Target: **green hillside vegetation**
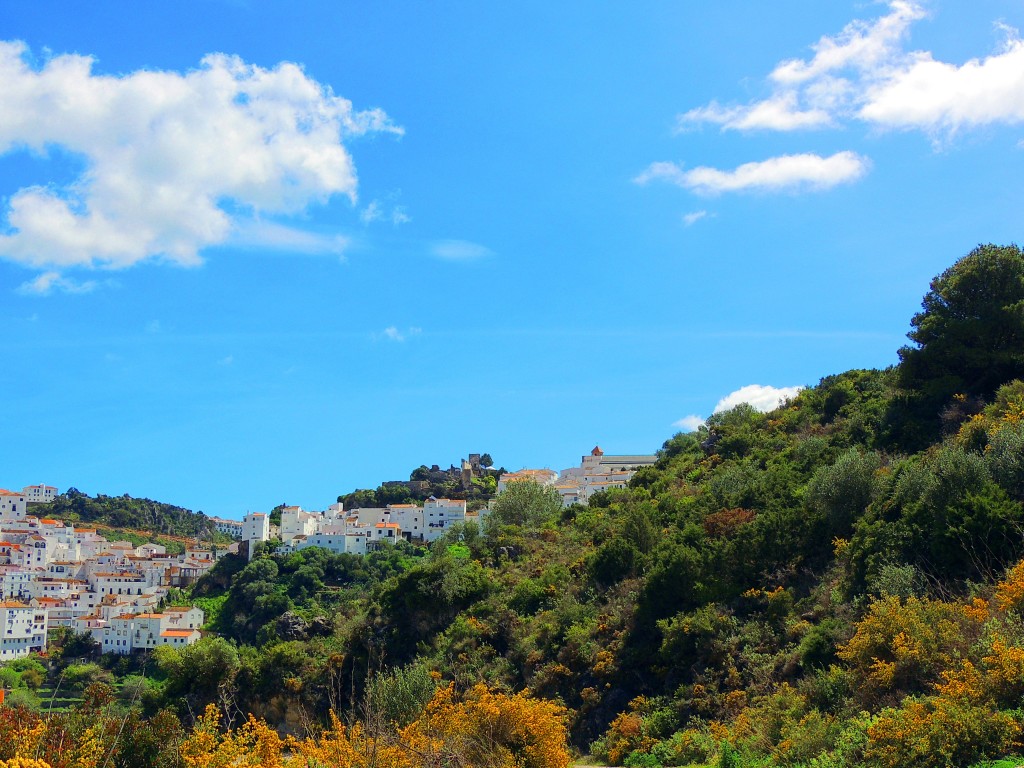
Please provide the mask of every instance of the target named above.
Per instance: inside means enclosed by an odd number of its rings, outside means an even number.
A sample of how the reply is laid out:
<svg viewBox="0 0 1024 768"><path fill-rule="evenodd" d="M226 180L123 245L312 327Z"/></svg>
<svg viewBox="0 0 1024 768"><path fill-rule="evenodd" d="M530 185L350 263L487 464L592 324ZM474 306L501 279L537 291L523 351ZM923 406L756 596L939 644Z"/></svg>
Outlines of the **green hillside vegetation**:
<svg viewBox="0 0 1024 768"><path fill-rule="evenodd" d="M101 494L91 497L74 488L70 488L49 503L33 505L33 514L40 517L50 517L72 522L99 524L115 528L149 532L153 535L169 535L192 538L212 539L214 533L212 523L206 515L173 505L146 499L133 498L127 494L120 496L109 496Z"/></svg>
<svg viewBox="0 0 1024 768"><path fill-rule="evenodd" d="M968 766L1024 751L1024 303L1024 255L1015 247L981 246L933 281L897 367L831 375L768 414L744 405L713 415L701 429L665 441L655 466L640 470L627 489L599 494L588 506L562 510L553 492L525 483L501 496L485 529L467 523L427 549L403 544L361 558L312 549L285 556L263 546L251 562L228 555L190 591L190 598L217 607L212 634L188 649L160 648L149 659L105 660L105 665L146 676L136 699L148 716L168 707L186 723L210 701L229 711L253 712L284 732L327 720L328 711L411 723L442 680L465 692L478 683L558 701L566 707L575 748L611 765L780 766L815 768Z"/></svg>

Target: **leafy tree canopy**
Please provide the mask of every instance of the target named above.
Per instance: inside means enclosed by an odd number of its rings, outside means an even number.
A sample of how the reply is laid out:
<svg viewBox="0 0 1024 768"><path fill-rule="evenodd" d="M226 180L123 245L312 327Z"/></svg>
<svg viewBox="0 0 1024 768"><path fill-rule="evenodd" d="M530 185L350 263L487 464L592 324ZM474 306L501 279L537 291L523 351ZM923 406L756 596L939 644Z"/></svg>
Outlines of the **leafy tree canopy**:
<svg viewBox="0 0 1024 768"><path fill-rule="evenodd" d="M510 483L495 501L490 516L490 521L500 525L514 525L532 527L539 527L556 519L562 508L561 497L555 489L549 486L543 486L531 480L522 480Z"/></svg>
<svg viewBox="0 0 1024 768"><path fill-rule="evenodd" d="M922 311L913 317L908 337L916 346L903 347L899 352L901 360L901 384L934 400L945 401L955 394L990 396L1002 383L1024 376L1024 254L1017 245L997 246L989 244L979 246L933 280L922 304Z"/></svg>

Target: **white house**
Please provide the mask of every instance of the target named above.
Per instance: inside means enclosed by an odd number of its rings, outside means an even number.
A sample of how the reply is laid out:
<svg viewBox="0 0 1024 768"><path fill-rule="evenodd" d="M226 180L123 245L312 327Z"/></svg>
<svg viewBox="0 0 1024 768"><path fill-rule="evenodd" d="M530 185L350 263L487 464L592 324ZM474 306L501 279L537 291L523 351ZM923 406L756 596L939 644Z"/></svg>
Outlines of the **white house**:
<svg viewBox="0 0 1024 768"><path fill-rule="evenodd" d="M180 607L169 607L164 609L163 614L167 620L167 626L164 628L177 629L200 629L205 619L205 614L201 609L189 606L182 606Z"/></svg>
<svg viewBox="0 0 1024 768"><path fill-rule="evenodd" d="M36 577L37 573L31 570L27 570L16 566L0 566L0 601L16 598L28 598L28 584Z"/></svg>
<svg viewBox="0 0 1024 768"><path fill-rule="evenodd" d="M249 542L249 557L251 561L257 543L269 540L270 536L270 523L268 514L258 513L248 513L243 520L242 527L242 540Z"/></svg>
<svg viewBox="0 0 1024 768"><path fill-rule="evenodd" d="M560 483L554 486L561 498L563 507L568 507L573 504L582 502L582 490L579 484L575 483Z"/></svg>
<svg viewBox="0 0 1024 768"><path fill-rule="evenodd" d="M0 656L0 661L5 661L25 656L32 652L44 652L46 645L47 615L45 608L35 608L19 602L8 601L0 604Z"/></svg>
<svg viewBox="0 0 1024 768"><path fill-rule="evenodd" d="M431 542L441 538L448 529L455 523L465 522L466 516L466 500L439 499L432 497L424 503L423 512L423 518L425 526L423 539L427 542Z"/></svg>
<svg viewBox="0 0 1024 768"><path fill-rule="evenodd" d="M367 544L369 537L367 533L360 531L346 533L345 551L350 554L365 555L367 551Z"/></svg>
<svg viewBox="0 0 1024 768"><path fill-rule="evenodd" d="M138 573L126 572L96 572L91 575L90 580L95 591L101 595L107 594L126 595L142 595L147 588L151 586L146 577Z"/></svg>
<svg viewBox="0 0 1024 768"><path fill-rule="evenodd" d="M27 512L27 498L24 493L18 492L14 492L4 489L0 489L0 522L12 522L25 520Z"/></svg>
<svg viewBox="0 0 1024 768"><path fill-rule="evenodd" d="M396 523L388 523L376 523L370 533L370 539L372 543L377 544L387 543L392 545L402 538L400 526Z"/></svg>
<svg viewBox="0 0 1024 768"><path fill-rule="evenodd" d="M396 504L388 506L389 516L389 522L397 524L401 528L402 536L408 540L415 539L423 539L426 529L424 518L424 508L414 504Z"/></svg>
<svg viewBox="0 0 1024 768"><path fill-rule="evenodd" d="M111 618L98 632L102 651L123 655L142 650L148 650L164 645L183 648L196 642L202 637L199 629L203 620L203 612L196 608L175 608L159 613L150 612L122 614Z"/></svg>
<svg viewBox="0 0 1024 768"><path fill-rule="evenodd" d="M28 503L44 503L53 501L58 494L58 489L54 487L40 484L42 485L27 486L22 489L22 495L24 495Z"/></svg>
<svg viewBox="0 0 1024 768"><path fill-rule="evenodd" d="M213 522L215 530L237 539L242 538L243 530L243 523L239 521L225 519L217 517L212 517L211 520Z"/></svg>
<svg viewBox="0 0 1024 768"><path fill-rule="evenodd" d="M308 536L315 533L318 528L319 514L308 512L297 506L282 508L280 531L282 542L287 545L297 536Z"/></svg>
<svg viewBox="0 0 1024 768"><path fill-rule="evenodd" d="M300 550L310 547L320 547L329 551L335 554L342 554L348 551L347 546L349 536L345 533L316 533L309 536L301 536L295 537L292 541L292 545L296 550Z"/></svg>

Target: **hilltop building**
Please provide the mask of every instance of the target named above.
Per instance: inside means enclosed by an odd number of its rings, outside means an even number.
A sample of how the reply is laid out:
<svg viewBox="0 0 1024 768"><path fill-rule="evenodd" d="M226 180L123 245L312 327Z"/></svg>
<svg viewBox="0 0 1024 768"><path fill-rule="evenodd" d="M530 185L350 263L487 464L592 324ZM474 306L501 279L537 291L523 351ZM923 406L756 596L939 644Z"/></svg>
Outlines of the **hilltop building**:
<svg viewBox="0 0 1024 768"><path fill-rule="evenodd" d="M41 484L39 485L27 486L22 489L22 494L25 496L28 503L45 503L52 502L58 494L58 488Z"/></svg>
<svg viewBox="0 0 1024 768"><path fill-rule="evenodd" d="M656 455L607 455L598 445L589 454L582 457L580 465L563 470L554 485L562 498L564 507L576 503L587 504L594 493L615 488L625 488L638 469L647 466L653 466L657 460Z"/></svg>

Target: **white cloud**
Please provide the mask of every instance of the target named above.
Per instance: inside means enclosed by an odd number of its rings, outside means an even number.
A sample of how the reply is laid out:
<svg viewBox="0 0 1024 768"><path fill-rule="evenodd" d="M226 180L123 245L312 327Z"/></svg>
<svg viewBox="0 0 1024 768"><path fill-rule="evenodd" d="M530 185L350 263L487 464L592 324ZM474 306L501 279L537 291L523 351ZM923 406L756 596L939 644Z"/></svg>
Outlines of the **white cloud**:
<svg viewBox="0 0 1024 768"><path fill-rule="evenodd" d="M32 280L24 283L18 288L18 292L24 295L35 295L42 296L49 295L55 291L71 294L82 294L92 292L98 286L97 282L92 280L82 282L66 277L55 271L49 271L41 274Z"/></svg>
<svg viewBox="0 0 1024 768"><path fill-rule="evenodd" d="M782 131L833 126L857 120L885 129L921 130L931 135L951 134L960 129L997 124L1024 124L1024 43L1016 30L998 22L995 27L1007 38L999 50L983 58L973 58L961 64L938 61L930 51L908 50L905 45L912 24L928 16L923 4L909 0L890 0L887 13L871 21L855 20L835 36L823 36L812 48L812 58L781 61L768 76L769 97L743 105L722 105L716 100L678 116L680 129L703 123L718 125L724 130L760 129Z"/></svg>
<svg viewBox="0 0 1024 768"><path fill-rule="evenodd" d="M710 195L726 192L749 191L783 191L822 190L860 179L870 167L867 159L853 152L844 151L825 158L815 154L786 155L741 165L734 170L722 170L710 167L698 167L688 171L672 162L655 162L633 180L641 185L656 180L666 181L700 194Z"/></svg>
<svg viewBox="0 0 1024 768"><path fill-rule="evenodd" d="M981 60L975 59L958 66L934 60L930 53L918 53L912 60L879 83L869 88L858 116L878 126L905 129L922 129L931 133L953 132L959 129L1000 123L1017 124L1024 122L1024 43L1015 34L1002 53Z"/></svg>
<svg viewBox="0 0 1024 768"><path fill-rule="evenodd" d="M225 54L210 54L190 72L138 71L121 76L94 75L92 58L71 54L55 56L37 70L27 63L27 47L21 42L0 42L0 153L27 149L45 157L50 146L84 158L86 170L68 187L25 187L11 195L6 213L8 231L0 236L0 256L41 270L96 266L119 269L153 257L181 265L198 264L202 248L228 241L237 229L233 211L288 216L338 194L356 200L357 174L343 140L376 132L402 133L381 110L355 111L351 103L309 77L296 63L282 63L268 70Z"/></svg>
<svg viewBox="0 0 1024 768"><path fill-rule="evenodd" d="M230 354L218 360L218 365L223 366L229 366L233 364L234 360L233 355Z"/></svg>
<svg viewBox="0 0 1024 768"><path fill-rule="evenodd" d="M689 227L708 216L708 212L705 210L697 210L683 215L683 222L686 227Z"/></svg>
<svg viewBox="0 0 1024 768"><path fill-rule="evenodd" d="M485 246L468 241L451 239L438 241L432 246L431 251L434 256L441 259L451 261L469 261L478 260L490 256L493 252Z"/></svg>
<svg viewBox="0 0 1024 768"><path fill-rule="evenodd" d="M675 422L674 422L672 426L677 427L687 432L692 432L697 430L705 424L705 419L697 415L689 415Z"/></svg>
<svg viewBox="0 0 1024 768"><path fill-rule="evenodd" d="M810 60L793 59L780 62L768 77L772 95L745 105L724 106L715 101L680 115L677 122L680 128L702 123L717 124L724 130L758 130L788 131L835 126L844 117L850 116L870 85L885 75L904 55L901 45L913 23L926 15L920 3L903 0L892 0L889 4L889 13L871 22L856 20L847 25L838 35L822 37L812 48L814 55Z"/></svg>
<svg viewBox="0 0 1024 768"><path fill-rule="evenodd" d="M713 412L718 413L732 408L742 403L749 403L756 411L765 412L773 410L781 405L785 400L795 397L803 387L797 386L777 388L765 385L752 384L743 387L727 395L718 402Z"/></svg>

